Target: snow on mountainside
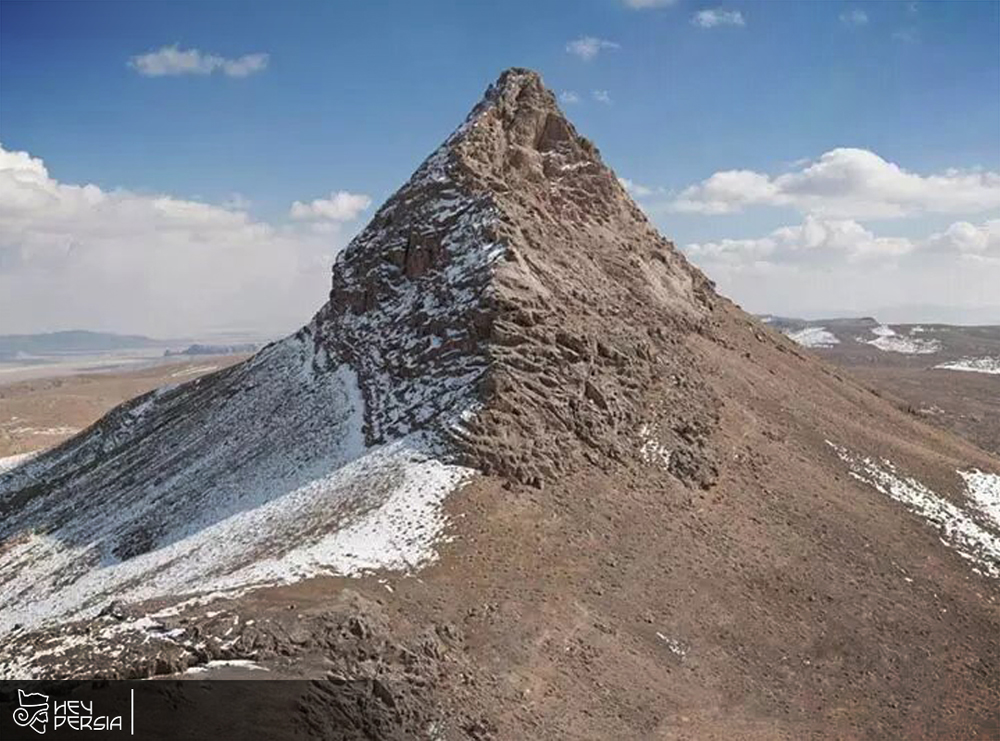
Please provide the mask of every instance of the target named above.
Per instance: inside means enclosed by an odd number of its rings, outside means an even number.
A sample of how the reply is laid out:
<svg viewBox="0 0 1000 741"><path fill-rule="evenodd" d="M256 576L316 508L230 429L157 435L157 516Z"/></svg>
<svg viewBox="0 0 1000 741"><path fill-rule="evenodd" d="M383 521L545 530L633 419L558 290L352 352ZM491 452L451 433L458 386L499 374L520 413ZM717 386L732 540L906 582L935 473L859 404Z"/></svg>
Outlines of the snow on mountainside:
<svg viewBox="0 0 1000 741"><path fill-rule="evenodd" d="M320 573L352 574L364 569L413 567L433 557L432 545L444 525L437 508L444 495L460 482L467 471L436 459L434 437L417 433L371 449L364 444L362 401L352 369L331 359L306 330L269 347L246 364L187 386L162 389L119 408L108 420L49 455L8 472L0 480L3 548L0 552L1 636L16 624L32 629L50 620L91 616L112 599L131 601L191 592L225 591L263 583L284 583ZM52 482L51 471L70 472Z"/></svg>
<svg viewBox="0 0 1000 741"><path fill-rule="evenodd" d="M135 600L287 582L321 573L351 574L365 568L412 568L434 558L433 543L443 535L438 505L473 469L496 472L537 486L577 459L619 458L632 448L641 428L661 430L653 444L670 451L668 471L682 481L707 487L715 475L717 454L706 445L716 404L702 383L684 378L685 355L670 330L686 331L702 322L713 299L710 286L651 226L588 141L576 134L534 72L506 71L464 122L381 209L335 261L330 299L306 327L242 364L128 402L68 443L0 477L0 599L5 603L0 630L92 615L113 599ZM634 390L663 388L671 402L652 411ZM603 247L608 238L632 245L633 257ZM606 310L624 301L636 305L631 313ZM542 207L560 218L536 218Z"/></svg>
<svg viewBox="0 0 1000 741"><path fill-rule="evenodd" d="M1000 358L992 357L980 357L978 358L966 358L946 363L939 364L933 367L939 369L980 373L992 375L1000 374Z"/></svg>
<svg viewBox="0 0 1000 741"><path fill-rule="evenodd" d="M860 340L880 350L887 352L894 352L904 354L933 354L941 350L941 342L932 339L928 340L900 335L893 329L885 325L881 325L871 330L876 337L870 340Z"/></svg>
<svg viewBox="0 0 1000 741"><path fill-rule="evenodd" d="M941 497L918 480L902 474L892 462L855 455L843 447L827 441L843 461L849 465L851 476L902 503L940 531L944 543L956 549L962 557L972 563L975 572L1000 579L1000 536L996 531L1000 526L1000 476L976 470L958 472L966 484L966 495L972 507L966 508Z"/></svg>
<svg viewBox="0 0 1000 741"><path fill-rule="evenodd" d="M853 318L834 318L811 320L765 315L761 320L780 331L801 346L826 351L819 354L829 358L869 359L873 363L917 367L930 367L922 356L936 355L933 367L987 373L995 372L1000 363L996 355L1000 347L1000 326L983 326L884 324L871 317Z"/></svg>
<svg viewBox="0 0 1000 741"><path fill-rule="evenodd" d="M91 616L113 599L135 600L289 582L322 573L354 574L367 568L412 569L434 558L433 543L443 535L440 501L472 471L445 460L441 433L459 434L474 408L475 383L486 367L485 356L475 351L479 309L492 264L504 251L487 232L493 217L485 199L465 194L451 175L454 142L490 104L488 98L385 206L336 263L331 301L300 333L267 347L248 362L181 386L164 388L121 406L83 434L34 461L0 475L0 636L17 624L30 629L51 621ZM400 271L412 280L390 287L387 280Z"/></svg>
<svg viewBox="0 0 1000 741"><path fill-rule="evenodd" d="M35 453L24 453L0 458L0 475L23 464L35 456Z"/></svg>

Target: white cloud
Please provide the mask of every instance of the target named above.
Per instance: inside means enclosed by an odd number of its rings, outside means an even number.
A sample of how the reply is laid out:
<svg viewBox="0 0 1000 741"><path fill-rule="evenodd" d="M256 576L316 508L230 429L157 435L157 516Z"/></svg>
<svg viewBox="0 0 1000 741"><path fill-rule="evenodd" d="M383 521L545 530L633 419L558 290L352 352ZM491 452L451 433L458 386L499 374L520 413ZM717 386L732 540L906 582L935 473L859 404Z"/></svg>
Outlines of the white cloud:
<svg viewBox="0 0 1000 741"><path fill-rule="evenodd" d="M289 213L293 219L324 219L334 221L351 221L371 205L371 199L368 195L350 193L345 191L338 191L330 194L328 199L316 199L308 203L297 201L293 203Z"/></svg>
<svg viewBox="0 0 1000 741"><path fill-rule="evenodd" d="M560 93L559 98L560 102L567 104L576 104L580 102L580 96L576 92L567 90Z"/></svg>
<svg viewBox="0 0 1000 741"><path fill-rule="evenodd" d="M627 7L638 10L674 6L679 0L624 0L624 3Z"/></svg>
<svg viewBox="0 0 1000 741"><path fill-rule="evenodd" d="M673 203L672 208L677 211L710 214L736 213L749 205L784 205L783 198L769 176L746 170L730 170L717 172L701 183L684 189Z"/></svg>
<svg viewBox="0 0 1000 741"><path fill-rule="evenodd" d="M190 74L201 75L208 75L218 71L227 76L241 78L265 70L269 62L269 55L265 53L254 53L231 59L214 54L205 53L197 49L180 49L177 44L144 54L133 56L129 61L129 65L141 75L153 77Z"/></svg>
<svg viewBox="0 0 1000 741"><path fill-rule="evenodd" d="M855 27L860 26L867 25L869 20L866 12L859 9L854 9L841 13L839 17L841 22L846 25Z"/></svg>
<svg viewBox="0 0 1000 741"><path fill-rule="evenodd" d="M654 191L650 188L626 178L619 177L618 181L626 191L634 197L641 198L652 194Z"/></svg>
<svg viewBox="0 0 1000 741"><path fill-rule="evenodd" d="M708 214L736 213L752 206L792 206L806 213L813 213L830 218L897 218L924 213L973 214L1000 207L1000 174L975 170L949 170L939 174L923 175L910 172L865 149L840 148L826 152L817 161L801 164L795 171L775 176L744 170L720 171L698 184L684 189L670 205L671 210Z"/></svg>
<svg viewBox="0 0 1000 741"><path fill-rule="evenodd" d="M877 312L886 308L901 321L1000 321L1000 304L996 288L1000 283L1000 219L991 219L977 225L967 222L956 222L943 231L921 238L876 235L853 220L827 220L807 215L802 224L779 228L760 238L728 239L686 245L685 252L727 294L751 310L794 316Z"/></svg>
<svg viewBox="0 0 1000 741"><path fill-rule="evenodd" d="M696 26L704 28L710 28L720 26L745 26L745 20L741 12L718 8L714 9L707 9L699 11L692 16L691 23Z"/></svg>
<svg viewBox="0 0 1000 741"><path fill-rule="evenodd" d="M956 222L950 225L945 231L933 234L927 241L928 248L947 253L956 253L967 259L996 261L1000 265L1000 219L991 219L978 226L966 221Z"/></svg>
<svg viewBox="0 0 1000 741"><path fill-rule="evenodd" d="M825 220L808 215L801 225L780 227L761 239L726 239L715 242L689 244L685 249L695 261L740 263L764 260L777 263L790 263L800 261L848 260L853 261L898 258L911 252L917 247L910 239L896 237L878 237L854 220Z"/></svg>
<svg viewBox="0 0 1000 741"><path fill-rule="evenodd" d="M612 102L609 92L606 90L592 90L592 98L596 101L605 104L610 105Z"/></svg>
<svg viewBox="0 0 1000 741"><path fill-rule="evenodd" d="M173 197L63 183L51 178L42 160L0 147L0 332L27 332L81 327L169 335L187 335L214 328L291 329L308 319L322 302L329 288L329 266L347 239L340 221L322 221L323 228L271 224L254 219L244 211L246 200L231 198L226 207ZM349 208L335 213L346 218Z"/></svg>
<svg viewBox="0 0 1000 741"><path fill-rule="evenodd" d="M607 49L619 49L620 45L611 41L590 36L584 36L570 42L566 45L566 51L577 56L584 61L589 61L593 59L598 55L600 51Z"/></svg>
<svg viewBox="0 0 1000 741"><path fill-rule="evenodd" d="M918 43L920 39L919 33L916 28L910 27L894 30L891 37L894 41L913 44Z"/></svg>
<svg viewBox="0 0 1000 741"><path fill-rule="evenodd" d="M801 225L783 226L760 238L722 239L714 242L692 243L685 246L685 252L700 264L709 265L721 263L732 265L758 264L762 261L789 266L799 264L824 265L880 261L895 261L905 257L924 259L930 254L1000 262L1000 219L990 219L978 225L963 221L953 223L945 230L921 239L877 235L854 220L829 220L807 215Z"/></svg>

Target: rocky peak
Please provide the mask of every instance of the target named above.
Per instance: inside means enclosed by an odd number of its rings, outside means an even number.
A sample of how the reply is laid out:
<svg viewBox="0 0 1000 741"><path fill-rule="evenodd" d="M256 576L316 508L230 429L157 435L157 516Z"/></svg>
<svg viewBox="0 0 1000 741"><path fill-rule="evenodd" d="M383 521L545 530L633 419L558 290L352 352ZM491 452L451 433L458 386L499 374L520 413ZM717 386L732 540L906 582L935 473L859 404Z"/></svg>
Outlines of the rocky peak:
<svg viewBox="0 0 1000 741"><path fill-rule="evenodd" d="M474 123L462 141L462 154L469 160L499 164L500 171L516 164L526 152L557 153L568 161L597 160L597 153L592 144L578 134L559 109L554 94L544 86L537 72L520 68L512 68L502 73L496 82L488 88L481 103L474 108L468 119ZM499 153L500 158L489 158Z"/></svg>
<svg viewBox="0 0 1000 741"><path fill-rule="evenodd" d="M366 405L368 441L384 441L428 425L448 433L462 461L523 482L541 483L586 453L602 460L620 458L648 417L637 391L657 385L656 374L681 361L680 339L706 319L714 297L710 284L649 224L590 142L576 132L537 73L517 68L504 71L461 125L378 212L335 264L330 303L317 315L317 337L357 370ZM679 448L704 446L703 434L694 441L673 440ZM690 481L708 482L700 466ZM700 408L713 409L707 397Z"/></svg>

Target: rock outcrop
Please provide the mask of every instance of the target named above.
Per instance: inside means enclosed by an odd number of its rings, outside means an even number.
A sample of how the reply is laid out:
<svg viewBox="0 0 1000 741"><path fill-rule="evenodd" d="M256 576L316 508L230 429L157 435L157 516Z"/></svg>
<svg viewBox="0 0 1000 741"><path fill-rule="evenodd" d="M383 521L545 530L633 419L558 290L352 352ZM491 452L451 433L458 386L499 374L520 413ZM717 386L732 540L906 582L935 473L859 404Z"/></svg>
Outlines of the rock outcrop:
<svg viewBox="0 0 1000 741"><path fill-rule="evenodd" d="M714 468L706 442L715 404L709 391L686 377L682 337L705 323L715 297L710 283L655 231L589 141L577 134L535 72L514 68L504 73L453 135L380 210L336 262L330 302L315 319L317 341L329 343L357 369L365 397L368 440L376 443L432 423L448 428L462 461L481 471L539 485L585 458L622 460L643 425L663 431L663 444L677 452L675 473L693 484L710 485ZM668 402L650 414L652 399Z"/></svg>

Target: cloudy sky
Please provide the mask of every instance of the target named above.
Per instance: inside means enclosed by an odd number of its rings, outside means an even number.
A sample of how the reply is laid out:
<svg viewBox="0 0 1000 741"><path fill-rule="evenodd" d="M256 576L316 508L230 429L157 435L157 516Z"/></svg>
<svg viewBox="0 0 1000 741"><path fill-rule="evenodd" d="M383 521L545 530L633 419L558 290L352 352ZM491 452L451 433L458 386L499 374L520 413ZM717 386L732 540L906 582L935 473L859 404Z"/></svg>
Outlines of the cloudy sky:
<svg viewBox="0 0 1000 741"><path fill-rule="evenodd" d="M214 330L286 331L307 320L326 297L331 260L385 199L462 118L501 69L514 65L536 68L658 226L736 300L752 311L799 315L878 312L888 320L1000 321L1000 4L993 2L697 2L690 0L321 3L311 2L4 2L0 3L0 333L86 328L187 336Z"/></svg>

